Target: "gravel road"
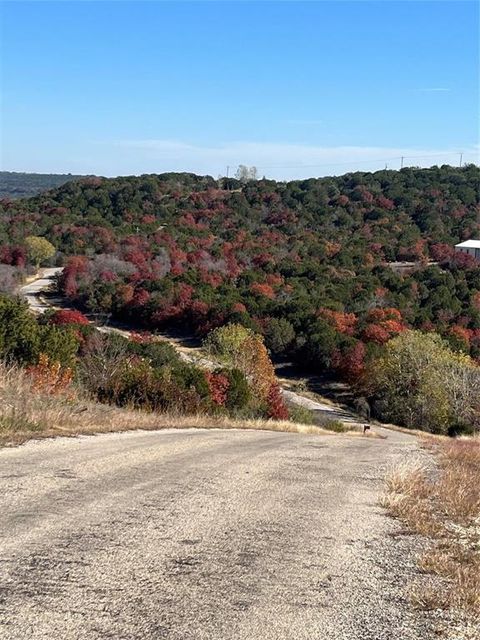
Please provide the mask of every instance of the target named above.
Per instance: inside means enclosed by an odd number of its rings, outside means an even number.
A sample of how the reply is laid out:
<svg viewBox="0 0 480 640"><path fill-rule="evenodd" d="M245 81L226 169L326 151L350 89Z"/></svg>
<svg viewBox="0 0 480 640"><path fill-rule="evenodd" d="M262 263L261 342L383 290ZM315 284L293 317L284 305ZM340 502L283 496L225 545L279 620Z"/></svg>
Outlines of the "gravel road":
<svg viewBox="0 0 480 640"><path fill-rule="evenodd" d="M415 455L416 439L403 433L386 432L387 439L337 436L306 436L274 432L174 430L158 432L138 432L31 442L20 447L0 450L0 508L2 513L0 551L0 639L5 640L262 640L426 640L434 637L428 622L410 609L404 590L416 575L414 551L418 542L410 536L393 537L400 526L385 515L377 502L385 467L403 456Z"/></svg>
<svg viewBox="0 0 480 640"><path fill-rule="evenodd" d="M41 294L47 290L53 285L55 276L61 273L63 269L62 267L54 267L52 268L46 268L41 270L41 276L29 283L19 288L19 293L25 298L33 312L37 314L42 313L52 307L49 303L42 300Z"/></svg>

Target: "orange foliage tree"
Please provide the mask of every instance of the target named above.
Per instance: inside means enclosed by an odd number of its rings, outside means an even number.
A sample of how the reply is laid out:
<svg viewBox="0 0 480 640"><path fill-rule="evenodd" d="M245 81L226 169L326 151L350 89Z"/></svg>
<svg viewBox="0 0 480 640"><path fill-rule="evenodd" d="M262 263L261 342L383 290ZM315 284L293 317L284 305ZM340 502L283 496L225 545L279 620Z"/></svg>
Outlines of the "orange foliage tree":
<svg viewBox="0 0 480 640"><path fill-rule="evenodd" d="M266 283L255 283L251 285L251 291L256 294L271 299L275 299L275 292L270 284Z"/></svg>
<svg viewBox="0 0 480 640"><path fill-rule="evenodd" d="M374 342L378 344L384 344L393 337L401 333L406 330L406 326L404 322L400 311L395 308L375 308L370 310L367 316L367 324L362 335L363 339L368 342Z"/></svg>
<svg viewBox="0 0 480 640"><path fill-rule="evenodd" d="M319 310L318 314L325 319L340 333L351 336L354 335L357 323L357 316L353 313L349 313L323 308Z"/></svg>
<svg viewBox="0 0 480 640"><path fill-rule="evenodd" d="M272 385L276 383L275 371L262 337L257 334L252 334L244 341L240 355L239 362L239 367L251 381L253 387L258 395L262 400L266 400Z"/></svg>
<svg viewBox="0 0 480 640"><path fill-rule="evenodd" d="M71 385L73 378L73 370L69 367L62 367L58 361L51 360L47 354L40 354L38 363L27 368L27 372L33 380L33 390L50 395L56 395L64 393L68 390Z"/></svg>
<svg viewBox="0 0 480 640"><path fill-rule="evenodd" d="M266 401L271 385L276 382L275 371L262 337L239 324L228 324L212 331L205 340L204 346L210 355L238 369L245 375L259 400Z"/></svg>

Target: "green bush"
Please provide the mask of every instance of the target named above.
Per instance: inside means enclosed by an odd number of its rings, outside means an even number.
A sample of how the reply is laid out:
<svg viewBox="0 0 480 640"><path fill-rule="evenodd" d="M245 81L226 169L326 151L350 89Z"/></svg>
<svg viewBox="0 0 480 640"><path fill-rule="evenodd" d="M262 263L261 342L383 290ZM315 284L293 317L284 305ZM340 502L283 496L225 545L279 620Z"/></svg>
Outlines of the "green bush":
<svg viewBox="0 0 480 640"><path fill-rule="evenodd" d="M49 356L50 360L58 361L63 366L74 368L76 363L76 356L78 352L80 342L75 332L75 330L68 326L60 327L52 325L40 325L38 328L40 352Z"/></svg>
<svg viewBox="0 0 480 640"><path fill-rule="evenodd" d="M203 370L195 366L184 363L182 363L172 368L172 378L181 390L193 390L203 399L209 399L210 395L210 389Z"/></svg>
<svg viewBox="0 0 480 640"><path fill-rule="evenodd" d="M280 354L286 352L295 339L295 331L291 323L287 320L283 318L268 318L265 324L264 334L266 347L274 354Z"/></svg>
<svg viewBox="0 0 480 640"><path fill-rule="evenodd" d="M209 403L209 388L203 371L192 366L184 365L173 367L167 365L154 369L148 361L137 356L130 356L125 361L123 366L112 377L109 384L104 390L102 399L116 404L120 406L129 406L150 411L169 411L181 413L196 413L206 411Z"/></svg>
<svg viewBox="0 0 480 640"><path fill-rule="evenodd" d="M129 342L128 351L148 360L153 368L159 368L168 365L177 365L181 362L178 354L173 346L167 342L157 341L150 342L141 343Z"/></svg>
<svg viewBox="0 0 480 640"><path fill-rule="evenodd" d="M11 298L4 296L0 296L0 356L7 361L13 361L22 364L27 364L35 362L39 352L40 346L40 340L37 321L29 310L27 303L15 298Z"/></svg>
<svg viewBox="0 0 480 640"><path fill-rule="evenodd" d="M290 419L292 422L309 425L317 424L314 413L313 411L304 407L296 405L289 405L289 409Z"/></svg>
<svg viewBox="0 0 480 640"><path fill-rule="evenodd" d="M27 303L16 298L0 296L0 357L5 360L23 365L36 363L41 352L48 355L50 359L58 361L64 366L74 366L75 360L79 345L79 340L72 328L41 324L29 310Z"/></svg>
<svg viewBox="0 0 480 640"><path fill-rule="evenodd" d="M155 382L153 374L153 370L147 362L138 359L133 361L126 361L123 367L119 372L112 380L109 391L111 395L110 399L120 406L140 407L148 410L152 410L160 408L163 399L159 389Z"/></svg>
<svg viewBox="0 0 480 640"><path fill-rule="evenodd" d="M237 369L224 369L219 372L226 376L229 382L229 387L227 393L226 407L231 410L240 409L247 407L251 399L251 395L247 379L241 371Z"/></svg>
<svg viewBox="0 0 480 640"><path fill-rule="evenodd" d="M339 420L326 420L321 426L326 429L338 433L344 433L352 429L349 426Z"/></svg>
<svg viewBox="0 0 480 640"><path fill-rule="evenodd" d="M480 386L480 369L470 357L452 351L448 344L437 334L417 331L406 331L386 344L381 357L373 361L369 367L368 378L375 409L380 418L398 423L408 427L417 428L436 433L446 434L451 430L466 429L478 425L479 417L478 390Z"/></svg>
<svg viewBox="0 0 480 640"><path fill-rule="evenodd" d="M217 328L210 332L204 341L203 346L206 352L210 355L230 365L234 366L244 357L243 348L246 340L254 335L253 331L238 324L230 324Z"/></svg>

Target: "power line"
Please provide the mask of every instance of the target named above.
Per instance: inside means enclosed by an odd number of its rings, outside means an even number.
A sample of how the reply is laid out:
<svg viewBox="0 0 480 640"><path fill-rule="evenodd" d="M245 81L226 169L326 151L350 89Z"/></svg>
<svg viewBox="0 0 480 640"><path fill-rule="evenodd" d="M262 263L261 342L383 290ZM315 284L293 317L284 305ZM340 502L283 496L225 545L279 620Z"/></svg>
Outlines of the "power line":
<svg viewBox="0 0 480 640"><path fill-rule="evenodd" d="M459 156L459 167L463 167L463 159L464 155L475 156L474 164L480 164L478 156L474 151L464 152L457 152L453 151L449 152L423 155L399 156L393 156L388 158L359 160L353 159L349 161L335 162L328 162L316 164L290 164L254 165L256 169L266 170L267 169L305 169L340 166L365 165L377 164L378 165L384 164L385 170L387 170L389 165L392 161L400 161L400 169L405 168L405 160L415 159L444 158L448 158L452 159L453 156ZM227 165L227 177L229 176L229 172L232 165Z"/></svg>
<svg viewBox="0 0 480 640"><path fill-rule="evenodd" d="M387 158L362 160L357 160L353 159L349 161L321 163L322 164L302 164L280 165L254 165L260 169L270 169L274 168L276 169L311 168L329 166L343 166L355 164L385 163L386 159L389 162L393 160L400 160L402 168L404 160L409 159L423 159L439 157L448 157L456 155L460 155L463 159L463 153L453 152L449 153L444 153L425 155L403 156L395 156Z"/></svg>

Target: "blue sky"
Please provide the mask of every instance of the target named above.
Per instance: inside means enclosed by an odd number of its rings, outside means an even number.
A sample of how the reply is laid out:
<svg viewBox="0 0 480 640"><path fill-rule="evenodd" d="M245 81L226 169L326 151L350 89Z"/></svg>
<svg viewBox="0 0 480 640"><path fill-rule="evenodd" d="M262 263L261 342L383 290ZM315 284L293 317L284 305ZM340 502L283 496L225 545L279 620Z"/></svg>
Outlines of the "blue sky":
<svg viewBox="0 0 480 640"><path fill-rule="evenodd" d="M258 166L261 173L271 177L288 178L342 173L354 169L397 168L402 154L406 164L425 165L459 162L458 152L464 151L464 161L478 161L479 60L478 41L479 10L476 1L399 1L221 2L64 1L54 2L2 2L2 169L22 171L90 173L112 175L183 170L219 175L241 163Z"/></svg>

